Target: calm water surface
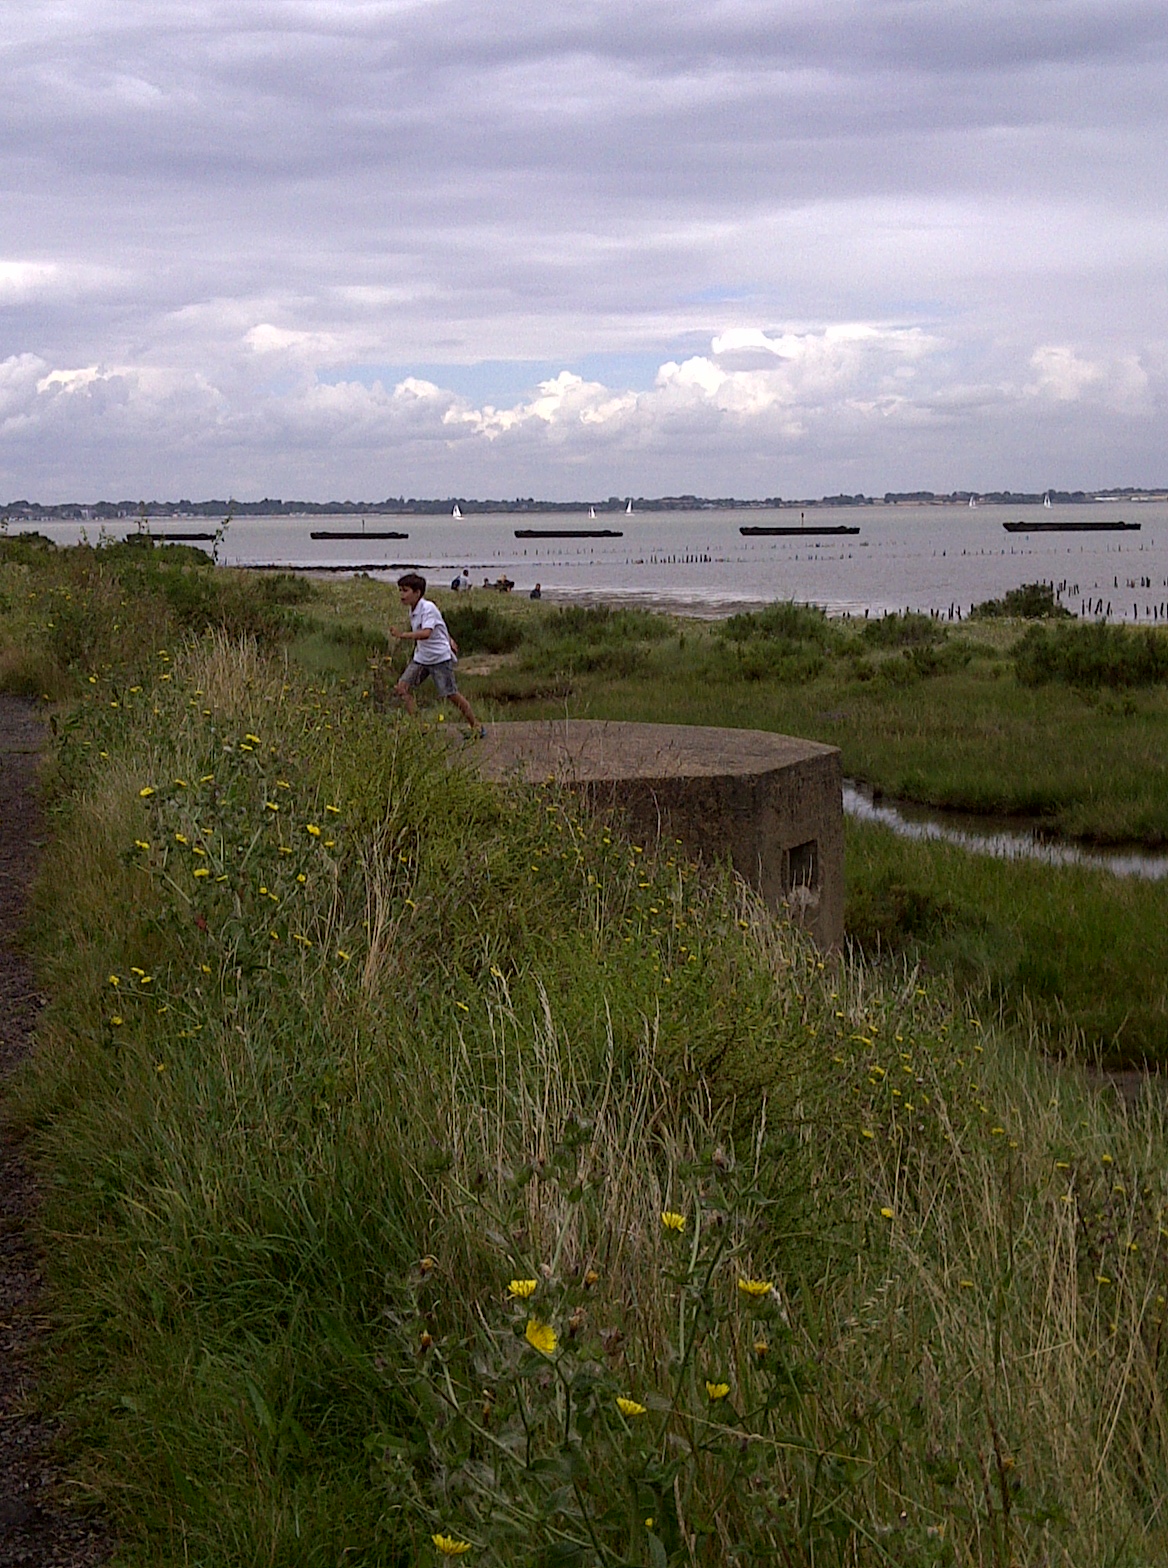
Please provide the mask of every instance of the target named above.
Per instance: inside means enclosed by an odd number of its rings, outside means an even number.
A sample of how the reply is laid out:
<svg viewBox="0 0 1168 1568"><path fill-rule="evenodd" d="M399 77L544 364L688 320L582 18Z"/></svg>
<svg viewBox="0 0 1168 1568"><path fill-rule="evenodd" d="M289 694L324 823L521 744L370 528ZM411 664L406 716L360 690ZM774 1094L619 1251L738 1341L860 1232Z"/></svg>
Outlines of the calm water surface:
<svg viewBox="0 0 1168 1568"><path fill-rule="evenodd" d="M712 618L786 598L821 605L831 613L864 616L905 609L967 615L970 605L1039 579L1056 584L1069 610L1155 624L1168 610L1168 504L1124 502L1062 507L883 507L817 508L805 513L808 526L859 525L859 535L841 537L743 538L740 525L798 526L798 510L602 514L591 526L585 515L531 514L466 519L369 517L368 528L408 531L407 541L313 541L313 528L361 528L355 518L244 518L232 522L220 559L234 565L387 567L386 577L414 566L442 586L466 566L476 586L505 574L524 592L539 580L546 597L559 601L597 602L616 598ZM1063 519L1139 521L1139 533L1007 535L1004 520L1046 521ZM621 539L518 541L514 528L589 527L621 528ZM42 524L41 530L64 543L78 538L77 524ZM205 521L166 520L154 526L174 531L207 529Z"/></svg>

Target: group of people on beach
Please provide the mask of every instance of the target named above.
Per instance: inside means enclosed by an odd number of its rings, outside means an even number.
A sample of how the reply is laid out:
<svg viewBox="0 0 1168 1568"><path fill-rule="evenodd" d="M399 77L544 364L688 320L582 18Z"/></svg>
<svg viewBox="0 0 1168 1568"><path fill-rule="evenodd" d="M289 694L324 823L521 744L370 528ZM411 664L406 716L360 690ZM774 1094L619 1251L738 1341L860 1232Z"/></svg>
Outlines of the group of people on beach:
<svg viewBox="0 0 1168 1568"><path fill-rule="evenodd" d="M506 593L513 592L516 583L505 575L501 575L492 583L489 577L484 576L481 588ZM451 591L471 591L472 584L467 567L450 582ZM528 595L533 599L540 599L542 595L541 584L537 582Z"/></svg>

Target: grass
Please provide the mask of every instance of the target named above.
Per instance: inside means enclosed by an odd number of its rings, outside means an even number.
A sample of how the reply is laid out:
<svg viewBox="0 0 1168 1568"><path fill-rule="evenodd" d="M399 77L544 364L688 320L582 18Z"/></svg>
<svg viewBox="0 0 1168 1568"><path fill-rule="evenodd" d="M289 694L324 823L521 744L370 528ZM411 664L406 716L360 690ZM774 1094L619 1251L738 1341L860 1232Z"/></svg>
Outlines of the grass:
<svg viewBox="0 0 1168 1568"><path fill-rule="evenodd" d="M876 824L848 823L846 859L848 891L845 922L850 937L871 954L893 953L949 977L980 1006L1037 1027L1046 1049L1112 1067L1165 1065L1168 1055L1168 885L1081 868L999 860L949 846L902 839Z"/></svg>
<svg viewBox="0 0 1168 1568"><path fill-rule="evenodd" d="M462 1541L480 1563L867 1564L1145 1568L1168 1555L1163 1339L1168 1277L1163 1102L1150 1094L1131 1110L1043 1058L1026 1026L896 957L823 959L737 887L629 846L552 791L498 793L446 759L440 726L384 720L362 662L376 615L322 595L256 639L222 628L174 633L172 600L148 585L125 624L107 621L94 666L60 666L80 694L59 721L50 779L52 831L32 935L48 996L36 1059L7 1108L31 1134L44 1171L59 1393L67 1400L77 1477L114 1514L122 1564L432 1563ZM955 864L913 917L921 928L968 897ZM309 673L297 660L299 638L351 654L348 676ZM876 840L857 840L869 880L911 877ZM554 635L516 650L539 680L558 660ZM609 645L611 622L597 617L569 634L576 649Z"/></svg>

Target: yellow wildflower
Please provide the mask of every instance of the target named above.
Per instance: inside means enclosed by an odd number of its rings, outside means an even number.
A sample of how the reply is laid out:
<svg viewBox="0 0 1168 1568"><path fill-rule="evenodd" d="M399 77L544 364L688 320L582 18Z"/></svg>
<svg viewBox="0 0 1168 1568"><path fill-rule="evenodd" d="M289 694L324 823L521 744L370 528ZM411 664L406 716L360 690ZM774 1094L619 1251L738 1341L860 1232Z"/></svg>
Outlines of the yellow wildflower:
<svg viewBox="0 0 1168 1568"><path fill-rule="evenodd" d="M680 1232L684 1230L686 1223L686 1217L679 1213L667 1210L662 1212L661 1219L663 1226L669 1230Z"/></svg>
<svg viewBox="0 0 1168 1568"><path fill-rule="evenodd" d="M766 1295L773 1289L773 1281L739 1278L737 1286L738 1290L745 1295L752 1297L761 1297Z"/></svg>
<svg viewBox="0 0 1168 1568"><path fill-rule="evenodd" d="M618 1396L616 1401L618 1408L622 1415L631 1418L646 1414L646 1406L628 1398Z"/></svg>
<svg viewBox="0 0 1168 1568"><path fill-rule="evenodd" d="M536 1279L512 1279L508 1286L508 1294L513 1299L527 1299L534 1293L539 1283Z"/></svg>
<svg viewBox="0 0 1168 1568"><path fill-rule="evenodd" d="M882 1216L888 1219L892 1219L894 1216L894 1212L892 1208L888 1207L882 1207L880 1212Z"/></svg>
<svg viewBox="0 0 1168 1568"><path fill-rule="evenodd" d="M450 1536L436 1533L431 1536L433 1544L440 1555L451 1557L464 1555L472 1550L472 1544Z"/></svg>
<svg viewBox="0 0 1168 1568"><path fill-rule="evenodd" d="M708 1396L711 1401L717 1401L726 1398L730 1391L730 1385L727 1383L715 1383L707 1380L705 1385Z"/></svg>
<svg viewBox="0 0 1168 1568"><path fill-rule="evenodd" d="M310 823L306 825L306 830L312 837L320 837L321 833L320 826Z"/></svg>
<svg viewBox="0 0 1168 1568"><path fill-rule="evenodd" d="M145 799L153 795L155 791L153 787L147 785L139 790L139 797Z"/></svg>
<svg viewBox="0 0 1168 1568"><path fill-rule="evenodd" d="M549 1357L554 1354L558 1343L558 1339L554 1329L550 1325L542 1323L535 1319L529 1319L525 1331L525 1337L531 1346L544 1355Z"/></svg>

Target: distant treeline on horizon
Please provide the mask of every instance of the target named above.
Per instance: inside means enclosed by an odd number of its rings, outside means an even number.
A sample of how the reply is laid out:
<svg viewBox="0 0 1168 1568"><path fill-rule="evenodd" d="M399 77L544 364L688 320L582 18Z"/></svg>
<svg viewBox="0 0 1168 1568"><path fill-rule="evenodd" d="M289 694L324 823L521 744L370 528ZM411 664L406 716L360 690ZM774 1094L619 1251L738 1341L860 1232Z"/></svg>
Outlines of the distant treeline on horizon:
<svg viewBox="0 0 1168 1568"><path fill-rule="evenodd" d="M1095 491L1049 489L1039 492L993 491L989 492L955 491L943 494L930 491L886 492L882 497L844 493L816 498L791 499L778 496L756 499L688 495L656 497L609 497L604 500L549 501L518 497L506 501L457 496L434 499L393 497L380 501L289 501L268 497L250 503L229 499L158 501L108 501L46 505L20 498L0 508L2 520L117 521L170 517L211 518L268 516L451 515L456 504L462 516L528 513L578 513L590 507L598 514L624 513L629 502L640 512L900 505L1035 505L1049 498L1053 504L1078 504L1114 499L1168 500L1168 488L1124 486Z"/></svg>

